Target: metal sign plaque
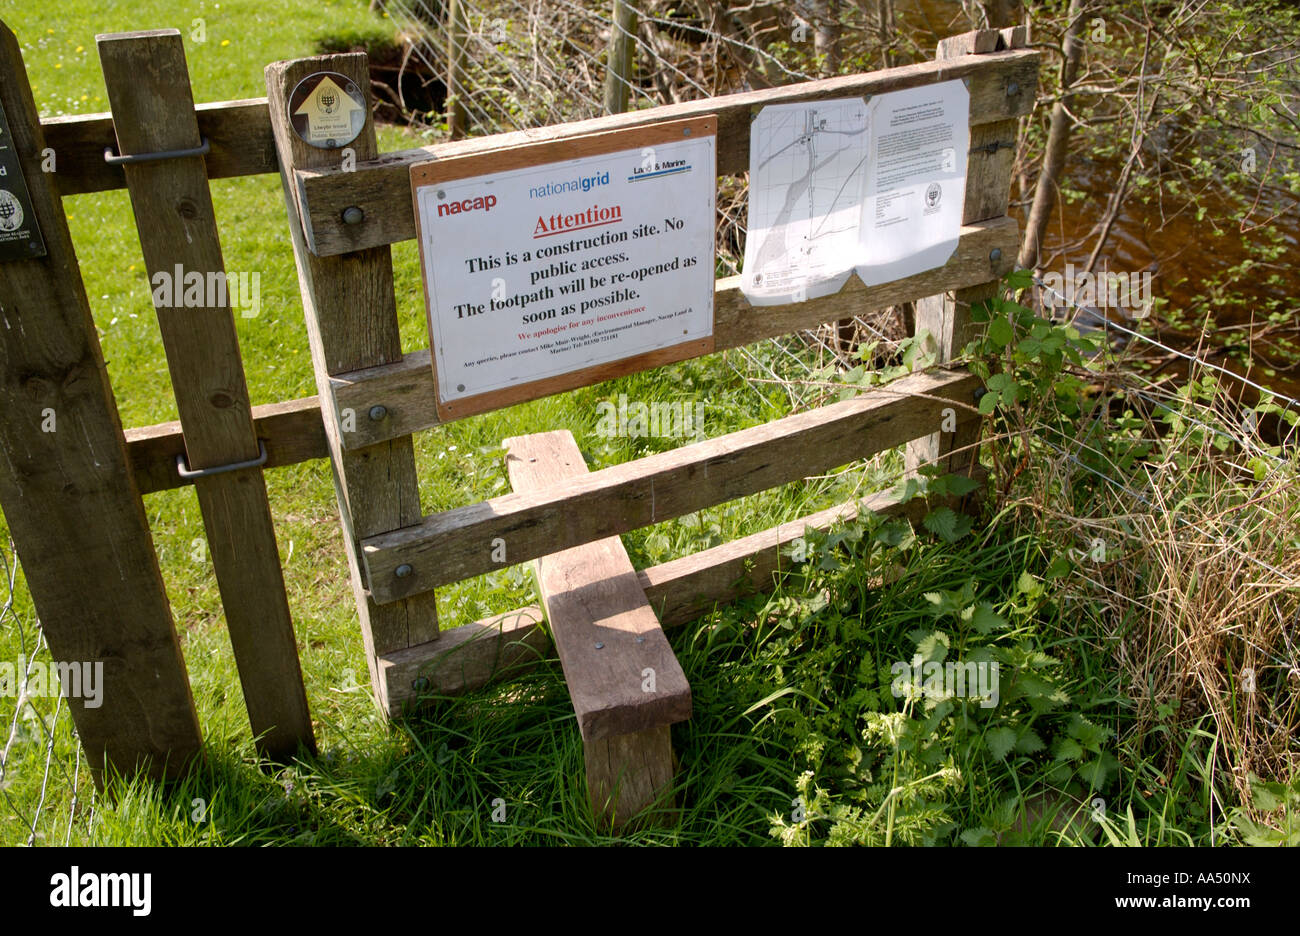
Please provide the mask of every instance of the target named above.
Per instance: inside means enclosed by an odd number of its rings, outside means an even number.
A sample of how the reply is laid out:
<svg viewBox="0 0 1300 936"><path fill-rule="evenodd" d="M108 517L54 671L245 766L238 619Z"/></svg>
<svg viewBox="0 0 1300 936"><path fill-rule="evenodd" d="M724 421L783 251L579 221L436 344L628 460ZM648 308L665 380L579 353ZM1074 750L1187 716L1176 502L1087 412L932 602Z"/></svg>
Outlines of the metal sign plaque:
<svg viewBox="0 0 1300 936"><path fill-rule="evenodd" d="M20 160L11 136L6 114L0 104L0 262L43 257L47 254L25 181Z"/></svg>
<svg viewBox="0 0 1300 936"><path fill-rule="evenodd" d="M321 72L307 76L296 85L290 96L288 109L292 124L298 135L311 146L326 149L334 149L345 145L355 139L365 125L367 110L364 95L355 83L343 75L331 72Z"/></svg>

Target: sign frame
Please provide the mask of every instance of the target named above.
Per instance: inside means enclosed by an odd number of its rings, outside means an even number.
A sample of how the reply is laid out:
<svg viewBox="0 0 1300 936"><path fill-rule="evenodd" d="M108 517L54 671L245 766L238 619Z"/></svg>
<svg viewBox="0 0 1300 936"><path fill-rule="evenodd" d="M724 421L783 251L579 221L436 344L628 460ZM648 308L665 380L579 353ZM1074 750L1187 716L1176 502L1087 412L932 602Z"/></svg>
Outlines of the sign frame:
<svg viewBox="0 0 1300 936"><path fill-rule="evenodd" d="M707 167L715 205L710 221L709 271L711 280L716 280L716 239L712 233L716 223L717 157L717 116L711 114L560 139L496 148L483 152L446 157L410 166L410 180L431 361L434 375L435 406L440 422L448 422L653 368L710 354L715 350L714 329L716 322L713 289L709 289L707 316L711 326L709 335L561 373L447 401L440 398L434 299L426 273L426 239L420 216L420 189L440 184L589 157L707 137L713 137L713 164Z"/></svg>

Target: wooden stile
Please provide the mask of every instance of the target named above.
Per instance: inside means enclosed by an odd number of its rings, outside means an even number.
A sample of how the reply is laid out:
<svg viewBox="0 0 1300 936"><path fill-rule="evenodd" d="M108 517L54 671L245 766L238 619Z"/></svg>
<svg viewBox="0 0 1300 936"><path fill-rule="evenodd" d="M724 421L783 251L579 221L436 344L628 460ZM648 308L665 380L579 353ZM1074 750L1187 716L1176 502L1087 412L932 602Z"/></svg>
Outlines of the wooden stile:
<svg viewBox="0 0 1300 936"><path fill-rule="evenodd" d="M366 55L355 53L274 63L265 68L269 101L315 372L323 406L329 399L328 382L331 375L401 360L402 353L388 246L379 246L337 257L319 258L307 251L302 228L296 170L340 166L344 153L308 146L291 127L287 98L300 80L319 71L337 72L354 81L370 101ZM430 592L382 607L372 599L359 557L359 540L418 522L421 513L413 447L409 434L356 451L344 451L341 423L331 411L325 421L350 569L372 683L381 707L388 708L376 656L438 638L435 596ZM349 147L359 161L376 157L377 143L368 103L365 127ZM354 413L357 424L383 414L368 409Z"/></svg>
<svg viewBox="0 0 1300 936"><path fill-rule="evenodd" d="M535 563L538 589L570 692L584 746L589 794L595 817L618 827L666 796L672 781L672 752L668 726L691 717L691 690L643 590L621 540L615 536L538 558ZM569 431L561 430L505 440L508 473L515 491L524 492L587 474L587 467Z"/></svg>
<svg viewBox="0 0 1300 936"><path fill-rule="evenodd" d="M179 34L174 29L99 38L114 113L38 121L12 34L0 30L0 97L9 113L50 255L45 260L0 262L1 309L25 339L0 330L0 383L5 401L0 492L52 650L58 660L106 660L104 708L72 711L93 766L175 772L199 747L198 725L139 494L192 483L175 469L178 454L195 470L251 460L265 442L267 467L330 456L372 684L381 708L393 714L424 697L462 692L523 671L551 649L539 608L526 608L439 633L433 587L497 569L495 544L504 539L511 564L536 559L541 593L574 699L595 815L618 826L672 787L670 723L690 716L690 691L660 627L685 623L722 602L769 589L789 563L781 553L809 527L823 529L864 512L918 516L924 506L891 490L636 573L618 534L817 473L908 442L908 469L936 460L949 470L978 470L977 378L960 370L914 374L861 397L591 473L567 431L511 439L509 469L516 493L422 517L411 434L465 413L437 410L430 349L402 353L388 244L415 236L409 169L415 163L497 152L537 142L576 147L610 132L708 116L717 120L719 176L747 170L751 113L766 104L877 94L961 77L970 91L970 144L963 227L955 255L942 267L869 289L855 279L836 295L787 306L751 307L732 278L715 283L713 350L737 347L920 297L915 325L930 332L940 362L951 361L971 334L969 304L992 294L1018 253L1018 226L1006 214L1017 122L1033 108L1039 63L1021 28L970 32L943 41L933 62L379 155L372 122L342 151L309 147L290 126L287 98L301 79L319 71L339 72L369 90L365 55L333 55L269 65L267 99L193 106ZM58 196L128 186L149 272L223 271L207 179L280 170L320 396L250 408L230 306L158 310L181 420L121 433ZM267 728L264 750L285 754L312 737L261 468L201 476L196 484L254 730ZM119 167L103 160L105 146L129 155L196 148L204 139L208 154ZM595 371L492 402L493 408L610 377ZM76 432L37 433L46 409ZM663 694L645 698L640 679L649 665ZM44 145L57 151L57 173L38 172ZM94 582L85 599L66 586L71 579ZM933 433L952 410L957 431ZM89 545L75 554L65 547L74 537ZM650 354L635 370L663 363Z"/></svg>
<svg viewBox="0 0 1300 936"><path fill-rule="evenodd" d="M156 308L182 427L188 467L194 472L254 460L260 455L227 288L205 295L225 268L203 160L195 156L125 165L124 170L151 284L159 274L171 281L171 299ZM195 484L253 733L261 753L288 759L302 748L314 753L315 743L262 468L256 467L198 477ZM194 149L200 142L181 36L175 29L101 35L96 38L114 117L119 153L133 155ZM189 274L199 274L203 305L194 307L181 300Z"/></svg>
<svg viewBox="0 0 1300 936"><path fill-rule="evenodd" d="M106 767L126 775L142 768L154 776L179 776L201 748L201 735L180 648L144 509L128 463L119 417L64 214L52 176L40 171L44 141L17 40L0 22L0 97L8 122L47 251L44 258L0 262L0 452L0 496L50 652L58 663L103 663L102 704L94 709L73 698L68 706L98 785ZM53 432L42 426L52 413Z"/></svg>

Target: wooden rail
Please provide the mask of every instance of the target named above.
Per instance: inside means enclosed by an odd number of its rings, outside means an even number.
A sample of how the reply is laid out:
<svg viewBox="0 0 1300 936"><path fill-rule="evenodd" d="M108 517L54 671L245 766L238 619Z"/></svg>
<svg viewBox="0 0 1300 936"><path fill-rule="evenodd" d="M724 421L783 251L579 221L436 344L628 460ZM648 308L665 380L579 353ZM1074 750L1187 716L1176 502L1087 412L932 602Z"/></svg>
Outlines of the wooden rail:
<svg viewBox="0 0 1300 936"><path fill-rule="evenodd" d="M959 423L975 418L974 393L981 381L967 372L917 373L900 379L867 395L604 469L535 492L507 494L484 502L427 516L417 524L361 540L371 593L377 602L390 602L500 567L492 558L493 539L508 541L510 561L516 563L653 524L841 466L917 438L943 422L943 410L951 410Z"/></svg>
<svg viewBox="0 0 1300 936"><path fill-rule="evenodd" d="M412 239L416 236L409 175L411 165L429 160L478 153L546 140L571 139L595 133L691 117L715 115L718 122L717 166L719 175L734 175L748 170L750 122L755 109L764 105L884 93L958 78L967 79L970 96L970 123L973 129L1022 116L1031 112L1036 96L1039 53L1029 50L1015 50L948 61L929 62L871 73L834 78L629 112L551 127L512 132L389 153L375 160L357 163L354 171L318 170L298 172L297 181L305 211L304 226L311 251L326 256ZM1000 158L1001 152L971 151L969 163ZM345 209L359 207L365 216L356 224L343 221ZM968 207L983 198L982 193L967 191Z"/></svg>

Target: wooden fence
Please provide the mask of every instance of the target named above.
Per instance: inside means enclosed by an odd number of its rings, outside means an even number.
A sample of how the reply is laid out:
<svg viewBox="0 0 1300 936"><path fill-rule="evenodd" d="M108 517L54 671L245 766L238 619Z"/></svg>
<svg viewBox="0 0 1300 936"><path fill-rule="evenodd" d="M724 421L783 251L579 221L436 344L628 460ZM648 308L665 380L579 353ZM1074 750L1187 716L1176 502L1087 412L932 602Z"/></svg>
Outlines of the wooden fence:
<svg viewBox="0 0 1300 936"><path fill-rule="evenodd" d="M269 98L194 106L179 32L166 30L98 37L112 114L38 120L17 41L0 26L0 96L48 252L44 258L0 261L0 444L0 497L54 659L105 661L104 705L71 709L92 766L175 774L201 746L201 734L140 496L195 483L252 727L264 752L282 758L314 743L263 475L265 469L327 456L334 464L349 567L376 698L392 714L420 695L472 689L547 649L535 606L442 630L438 624L434 588L496 569L488 543L508 536L512 565L642 527L907 444L909 466L939 459L958 469L971 464L978 423L972 400L979 381L960 368L908 376L870 395L545 486L425 516L419 503L412 433L439 425L429 350L401 348L389 245L416 236L408 173L412 163L707 114L717 118L719 175L747 170L751 112L764 104L875 94L960 78L969 86L971 135L963 228L957 250L942 268L871 288L854 279L836 295L800 304L751 308L734 277L716 282L714 334L718 351L907 301L918 300L917 327L929 330L943 361L967 338L969 303L987 297L1018 254L1018 225L1005 215L1017 122L1034 104L1040 55L1023 47L1024 29L968 33L942 42L935 62L627 113L560 126L380 154L371 120L352 144L356 168L342 166L340 152L307 147L289 127L288 94L306 74L332 70L369 89L366 56L352 53L275 63L265 71ZM320 395L251 407L229 303L198 309L157 308L180 421L122 431L59 197L126 187L149 271L224 272L207 179L273 172L281 173ZM811 526L822 528L861 509L896 513L902 502L888 493L831 509L636 574L664 626L687 622L715 604L771 587L783 547ZM959 416L957 432L936 431L949 407ZM41 172L47 147L57 153L57 173ZM59 431L42 431L43 412L56 411Z"/></svg>

